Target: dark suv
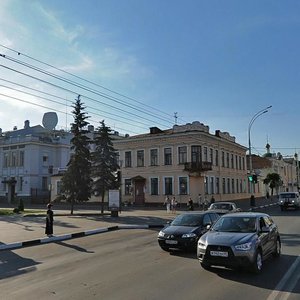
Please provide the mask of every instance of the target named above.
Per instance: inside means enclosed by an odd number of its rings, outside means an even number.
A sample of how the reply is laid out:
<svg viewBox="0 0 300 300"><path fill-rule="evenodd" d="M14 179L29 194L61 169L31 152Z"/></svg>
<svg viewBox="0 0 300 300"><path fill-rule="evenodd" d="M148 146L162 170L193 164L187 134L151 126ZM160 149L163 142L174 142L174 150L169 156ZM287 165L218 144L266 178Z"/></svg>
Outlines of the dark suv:
<svg viewBox="0 0 300 300"><path fill-rule="evenodd" d="M279 194L279 204L281 208L282 212L283 211L289 208L299 209L300 207L300 202L299 193L297 192L283 192Z"/></svg>

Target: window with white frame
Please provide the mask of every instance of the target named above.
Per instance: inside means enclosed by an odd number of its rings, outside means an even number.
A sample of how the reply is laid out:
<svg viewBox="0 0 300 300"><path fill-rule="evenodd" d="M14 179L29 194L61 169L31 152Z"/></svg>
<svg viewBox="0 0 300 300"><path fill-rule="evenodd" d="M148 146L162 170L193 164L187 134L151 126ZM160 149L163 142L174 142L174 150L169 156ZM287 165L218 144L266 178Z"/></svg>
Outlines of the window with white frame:
<svg viewBox="0 0 300 300"><path fill-rule="evenodd" d="M226 194L226 178L222 178L222 193L225 194Z"/></svg>
<svg viewBox="0 0 300 300"><path fill-rule="evenodd" d="M218 166L219 166L219 151L217 150L215 150L215 165Z"/></svg>
<svg viewBox="0 0 300 300"><path fill-rule="evenodd" d="M187 162L187 146L181 146L177 148L179 149L178 150L179 164L183 164Z"/></svg>
<svg viewBox="0 0 300 300"><path fill-rule="evenodd" d="M231 179L232 182L231 187L231 191L234 195L235 191L235 181L232 177L232 181Z"/></svg>
<svg viewBox="0 0 300 300"><path fill-rule="evenodd" d="M191 162L194 163L200 163L202 160L202 152L201 154L202 149L201 146L192 146L191 149Z"/></svg>
<svg viewBox="0 0 300 300"><path fill-rule="evenodd" d="M213 150L214 149L210 148L210 161L213 165Z"/></svg>
<svg viewBox="0 0 300 300"><path fill-rule="evenodd" d="M216 177L216 194L219 194L220 192L220 181L219 177Z"/></svg>
<svg viewBox="0 0 300 300"><path fill-rule="evenodd" d="M171 177L165 177L164 180L164 194L167 195L173 195L173 178Z"/></svg>
<svg viewBox="0 0 300 300"><path fill-rule="evenodd" d="M178 178L179 180L179 194L182 195L187 195L188 193L188 177L180 177Z"/></svg>
<svg viewBox="0 0 300 300"><path fill-rule="evenodd" d="M204 147L204 161L208 162L206 161L208 161L208 151L207 147Z"/></svg>
<svg viewBox="0 0 300 300"><path fill-rule="evenodd" d="M170 148L164 148L164 164L167 165L172 165L172 149Z"/></svg>
<svg viewBox="0 0 300 300"><path fill-rule="evenodd" d="M231 178L227 178L227 193L230 194L231 192L230 179Z"/></svg>
<svg viewBox="0 0 300 300"><path fill-rule="evenodd" d="M150 149L150 165L153 166L158 166L158 149Z"/></svg>
<svg viewBox="0 0 300 300"><path fill-rule="evenodd" d="M19 166L22 167L24 166L24 163L25 153L22 149L20 152L19 150Z"/></svg>
<svg viewBox="0 0 300 300"><path fill-rule="evenodd" d="M124 194L127 195L131 195L132 191L132 183L131 179L125 179L124 182Z"/></svg>
<svg viewBox="0 0 300 300"><path fill-rule="evenodd" d="M126 151L125 154L125 167L132 167L132 160L131 151Z"/></svg>
<svg viewBox="0 0 300 300"><path fill-rule="evenodd" d="M159 184L158 178L154 177L156 178L151 178L150 181L151 188L150 193L152 195L157 195L159 194L158 185L159 187L158 182Z"/></svg>
<svg viewBox="0 0 300 300"><path fill-rule="evenodd" d="M210 177L210 193L213 194L215 193L214 188L214 177Z"/></svg>
<svg viewBox="0 0 300 300"><path fill-rule="evenodd" d="M208 194L209 192L209 181L207 180L209 180L207 176L205 176L204 179L204 184L205 194Z"/></svg>
<svg viewBox="0 0 300 300"><path fill-rule="evenodd" d="M143 167L144 165L144 150L138 150L137 153L137 167Z"/></svg>

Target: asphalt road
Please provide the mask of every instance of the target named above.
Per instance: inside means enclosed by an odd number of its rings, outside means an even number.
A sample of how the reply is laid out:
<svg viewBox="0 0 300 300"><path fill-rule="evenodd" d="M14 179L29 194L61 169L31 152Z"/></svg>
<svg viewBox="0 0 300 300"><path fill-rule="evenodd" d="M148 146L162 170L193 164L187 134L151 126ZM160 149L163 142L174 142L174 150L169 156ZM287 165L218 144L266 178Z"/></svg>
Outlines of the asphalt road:
<svg viewBox="0 0 300 300"><path fill-rule="evenodd" d="M0 252L0 279L1 299L87 299L123 300L160 299L193 299L222 300L241 299L245 300L262 299L273 300L282 299L295 300L300 298L300 236L299 232L300 224L300 212L280 212L278 208L273 208L270 213L278 224L282 235L283 253L279 259L270 259L265 263L263 273L259 275L222 269L207 271L201 268L194 254L179 253L175 254L170 254L161 250L156 242L157 229L135 229L115 231L87 237L10 251Z"/></svg>

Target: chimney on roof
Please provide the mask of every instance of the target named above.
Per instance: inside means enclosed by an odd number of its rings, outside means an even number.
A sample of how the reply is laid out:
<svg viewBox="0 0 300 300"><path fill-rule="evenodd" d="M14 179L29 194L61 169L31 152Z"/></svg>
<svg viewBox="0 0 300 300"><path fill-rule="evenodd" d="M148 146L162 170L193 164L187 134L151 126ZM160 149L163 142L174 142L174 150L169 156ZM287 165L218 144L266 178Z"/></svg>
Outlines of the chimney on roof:
<svg viewBox="0 0 300 300"><path fill-rule="evenodd" d="M24 125L24 129L28 129L30 127L30 123L29 120L25 120Z"/></svg>
<svg viewBox="0 0 300 300"><path fill-rule="evenodd" d="M17 126L14 126L13 129L15 132L17 130Z"/></svg>

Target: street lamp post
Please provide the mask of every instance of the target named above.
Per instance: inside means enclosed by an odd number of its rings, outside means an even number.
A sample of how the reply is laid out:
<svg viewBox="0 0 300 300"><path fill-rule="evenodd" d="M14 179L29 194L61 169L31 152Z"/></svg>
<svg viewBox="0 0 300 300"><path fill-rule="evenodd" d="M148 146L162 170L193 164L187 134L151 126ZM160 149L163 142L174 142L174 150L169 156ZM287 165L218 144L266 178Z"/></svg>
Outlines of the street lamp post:
<svg viewBox="0 0 300 300"><path fill-rule="evenodd" d="M268 112L268 110L273 106L271 105L257 112L252 118L249 123L248 130L248 134L249 158L249 168L250 176L251 176L253 172L252 161L251 144L251 128L255 120L262 115ZM250 185L250 192L252 195L253 191L253 182L251 182Z"/></svg>

